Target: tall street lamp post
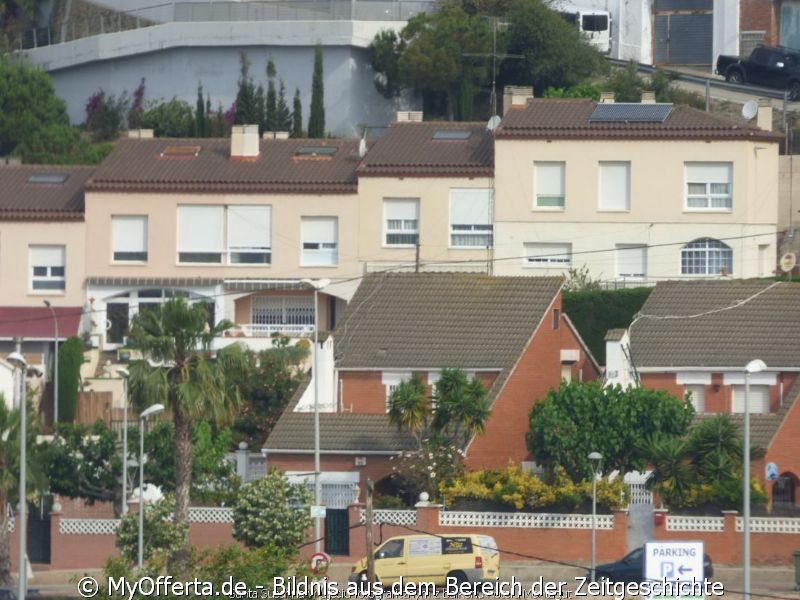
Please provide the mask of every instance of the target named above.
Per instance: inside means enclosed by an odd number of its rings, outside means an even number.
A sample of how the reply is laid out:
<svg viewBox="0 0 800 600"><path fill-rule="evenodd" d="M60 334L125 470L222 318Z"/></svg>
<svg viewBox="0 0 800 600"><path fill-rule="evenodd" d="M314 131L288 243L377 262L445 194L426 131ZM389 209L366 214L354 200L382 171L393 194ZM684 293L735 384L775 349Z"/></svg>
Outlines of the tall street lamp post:
<svg viewBox="0 0 800 600"><path fill-rule="evenodd" d="M53 425L54 431L59 419L59 373L58 356L59 338L58 319L54 307L52 307L50 301L46 299L44 301L45 306L50 309L54 323L54 408Z"/></svg>
<svg viewBox="0 0 800 600"><path fill-rule="evenodd" d="M321 484L320 437L319 394L319 379L318 344L319 318L318 295L319 291L331 284L329 279L314 280L310 279L304 279L300 281L314 289L314 350L312 358L313 362L314 398L314 484L315 494L314 499L316 508L320 506L322 502ZM314 522L315 544L315 552L321 552L321 520L319 516L315 516Z"/></svg>
<svg viewBox="0 0 800 600"><path fill-rule="evenodd" d="M27 553L26 549L27 535L27 474L26 470L27 464L27 438L26 382L27 362L20 352L14 351L7 358L8 362L20 371L19 397L20 417L20 463L19 486L19 508L16 526L18 534L18 588L17 597L23 600L26 596L27 570Z"/></svg>
<svg viewBox="0 0 800 600"><path fill-rule="evenodd" d="M154 404L145 409L140 415L140 439L139 462L139 497L138 542L138 571L141 573L143 565L143 540L145 503L144 496L144 430L146 418L164 411L164 405L160 404Z"/></svg>
<svg viewBox="0 0 800 600"><path fill-rule="evenodd" d="M745 367L744 423L743 462L743 592L744 598L750 598L751 577L750 568L750 462L750 416L749 401L750 379L751 374L764 371L767 367L763 360L753 359Z"/></svg>
<svg viewBox="0 0 800 600"><path fill-rule="evenodd" d="M122 514L125 515L128 511L127 476L128 478L128 410L128 381L129 373L127 369L121 367L116 369L117 374L123 379L123 446L122 469L123 476L122 481Z"/></svg>
<svg viewBox="0 0 800 600"><path fill-rule="evenodd" d="M600 468L602 459L602 455L598 452L594 451L587 455L592 467L592 528L591 551L591 582L595 581L596 559L596 509L597 487L597 478L600 472Z"/></svg>

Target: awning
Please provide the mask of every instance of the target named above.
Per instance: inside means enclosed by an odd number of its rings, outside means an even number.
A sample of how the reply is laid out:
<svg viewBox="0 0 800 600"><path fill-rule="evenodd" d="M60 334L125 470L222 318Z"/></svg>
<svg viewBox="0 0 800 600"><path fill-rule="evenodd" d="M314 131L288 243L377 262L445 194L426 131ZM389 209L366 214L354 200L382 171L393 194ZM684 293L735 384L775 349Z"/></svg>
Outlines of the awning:
<svg viewBox="0 0 800 600"><path fill-rule="evenodd" d="M0 340L19 338L26 340L53 340L55 336L55 320L50 308L43 306L41 307L0 307ZM58 329L59 339L62 340L78 334L83 312L83 307L53 307L58 323Z"/></svg>

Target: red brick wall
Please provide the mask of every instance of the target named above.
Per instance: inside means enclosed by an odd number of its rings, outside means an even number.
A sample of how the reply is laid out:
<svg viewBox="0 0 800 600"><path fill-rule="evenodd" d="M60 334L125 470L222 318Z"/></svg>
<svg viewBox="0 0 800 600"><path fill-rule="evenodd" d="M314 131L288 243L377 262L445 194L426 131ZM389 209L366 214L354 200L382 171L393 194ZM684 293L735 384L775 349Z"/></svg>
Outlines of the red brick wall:
<svg viewBox="0 0 800 600"><path fill-rule="evenodd" d="M352 412L360 414L386 414L386 389L382 382L382 373L378 371L339 371L339 377L341 382L342 404L348 411L352 406Z"/></svg>
<svg viewBox="0 0 800 600"><path fill-rule="evenodd" d="M769 449L757 471L754 465L753 474L757 476L760 481L764 481L764 465L769 462L774 462L778 467L779 474L793 473L796 479L800 474L800 402L795 402L775 435ZM769 482L765 485L767 493L771 497L773 483ZM800 499L800 487L796 491L796 504ZM789 398L784 402L792 402Z"/></svg>
<svg viewBox="0 0 800 600"><path fill-rule="evenodd" d="M757 31L761 30L766 31L765 42L769 44L777 44L779 40L779 2L776 0L740 0L740 31Z"/></svg>

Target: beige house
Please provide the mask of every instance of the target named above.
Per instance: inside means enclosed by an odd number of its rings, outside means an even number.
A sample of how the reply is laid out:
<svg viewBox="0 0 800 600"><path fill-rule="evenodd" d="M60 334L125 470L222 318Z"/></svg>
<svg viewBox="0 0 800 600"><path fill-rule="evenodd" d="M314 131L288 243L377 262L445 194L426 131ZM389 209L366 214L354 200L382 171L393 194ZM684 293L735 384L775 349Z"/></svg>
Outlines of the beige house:
<svg viewBox="0 0 800 600"><path fill-rule="evenodd" d="M359 221L359 256L366 271L401 270L419 269L423 271L452 270L491 272L493 233L493 140L484 123L421 122L421 113L399 113L398 118L367 152L358 169Z"/></svg>
<svg viewBox="0 0 800 600"><path fill-rule="evenodd" d="M358 257L358 200L355 170L360 158L357 140L333 140L259 139L256 126L236 127L231 139L122 139L88 183L86 197L86 235L92 246L86 257L87 296L100 317L94 333L104 349L123 345L129 321L134 314L175 294L210 304L214 319L228 318L239 326L231 335L262 338L266 343L274 331L296 336L313 332L315 316L320 318L320 329L328 330L337 309L336 295L347 297L348 281L360 273ZM310 280L332 279L333 283L321 293L318 313L314 306Z"/></svg>
<svg viewBox="0 0 800 600"><path fill-rule="evenodd" d="M735 121L680 105L649 103L596 103L590 100L522 100L510 108L496 131L495 273L500 274L553 274L586 268L592 278L620 284L668 279L720 277L748 278L773 274L776 268L776 238L778 218L778 144L782 136L740 121Z"/></svg>

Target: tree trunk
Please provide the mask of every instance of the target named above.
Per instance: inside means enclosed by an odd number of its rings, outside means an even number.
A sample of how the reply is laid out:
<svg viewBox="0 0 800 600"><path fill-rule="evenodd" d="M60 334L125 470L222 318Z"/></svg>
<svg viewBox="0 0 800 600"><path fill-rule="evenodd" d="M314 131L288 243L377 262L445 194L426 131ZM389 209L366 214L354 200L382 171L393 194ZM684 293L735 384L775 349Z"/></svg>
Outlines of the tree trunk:
<svg viewBox="0 0 800 600"><path fill-rule="evenodd" d="M180 406L175 405L173 411L173 418L175 430L175 464L176 478L174 523L188 523L188 513L190 498L192 467L191 421L184 413ZM172 557L171 563L177 576L185 578L189 571L191 554L187 539L185 546Z"/></svg>
<svg viewBox="0 0 800 600"><path fill-rule="evenodd" d="M12 584L11 571L11 551L10 547L11 537L9 534L8 511L6 499L0 496L0 511L3 511L0 515L0 586L9 586Z"/></svg>

